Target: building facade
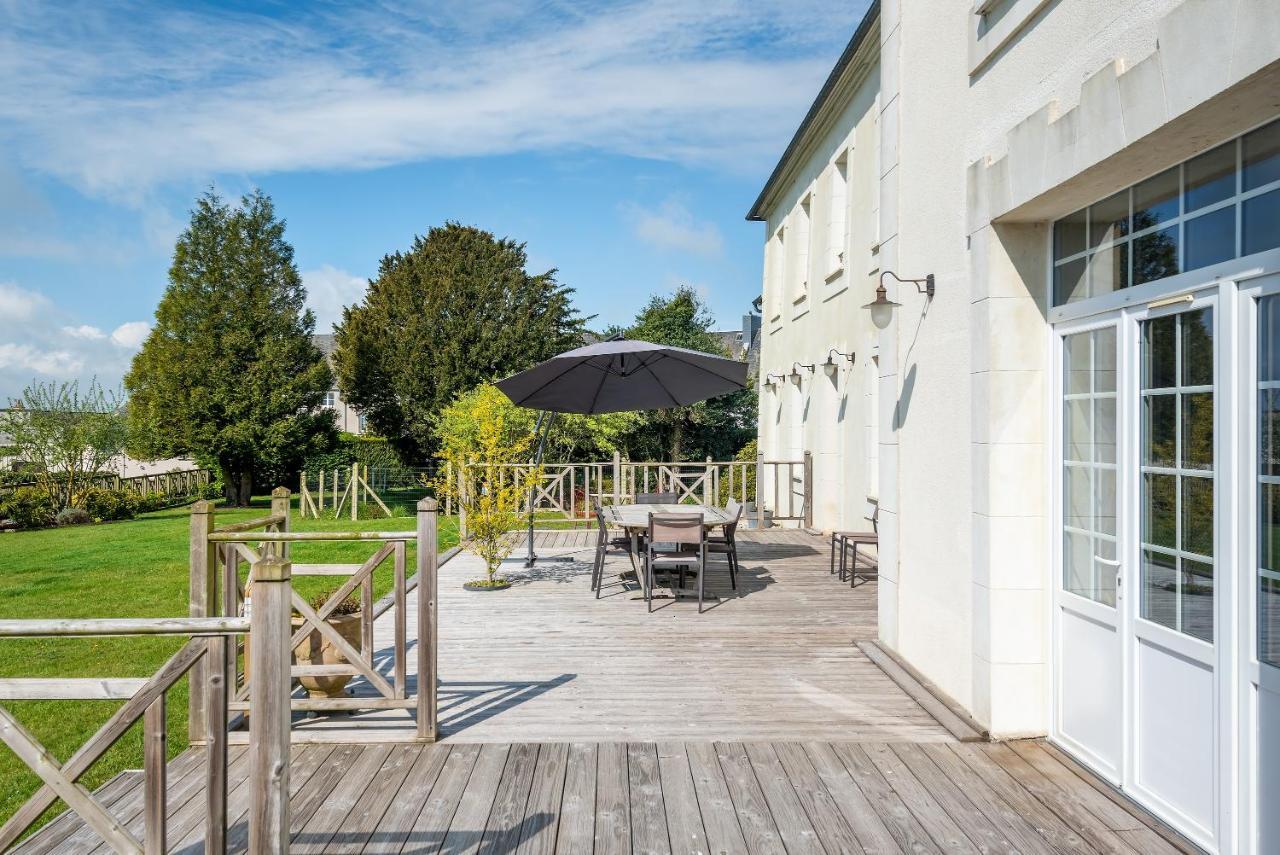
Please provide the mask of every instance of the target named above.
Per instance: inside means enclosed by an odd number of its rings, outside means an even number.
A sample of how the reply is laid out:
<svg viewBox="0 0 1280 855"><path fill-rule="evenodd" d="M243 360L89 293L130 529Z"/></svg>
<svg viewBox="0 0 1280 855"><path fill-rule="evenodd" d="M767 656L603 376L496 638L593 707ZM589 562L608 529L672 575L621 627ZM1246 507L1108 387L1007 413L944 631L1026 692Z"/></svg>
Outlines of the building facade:
<svg viewBox="0 0 1280 855"><path fill-rule="evenodd" d="M865 529L868 506L878 507L880 638L1000 737L1043 733L1211 852L1280 852L1278 819L1260 808L1280 796L1280 408L1280 76L1280 4L1267 0L988 0L974 4L874 3L750 215L767 223L761 377L787 372L787 383L761 387L761 448L815 454L816 526ZM874 146L874 190L860 201L874 228L847 212L839 238L823 237L839 221L822 202L824 179L851 135L854 170L864 142ZM816 256L834 242L855 254L874 244L875 263L813 318L824 282L785 245L791 236ZM833 397L807 366L838 329L855 356L846 385ZM872 326L867 305L882 274L888 298L900 304L883 331ZM859 61L874 62L863 89L840 83ZM863 137L862 105L870 99L872 137ZM865 371L875 374L874 390L856 394ZM854 404L831 415L845 388ZM844 485L817 488L823 472Z"/></svg>
<svg viewBox="0 0 1280 855"><path fill-rule="evenodd" d="M322 406L334 412L336 425L339 431L361 436L366 433L365 417L357 410L345 401L335 383L334 387L326 393ZM336 346L334 334L317 334L312 336L313 342L324 355L332 368L333 354Z"/></svg>

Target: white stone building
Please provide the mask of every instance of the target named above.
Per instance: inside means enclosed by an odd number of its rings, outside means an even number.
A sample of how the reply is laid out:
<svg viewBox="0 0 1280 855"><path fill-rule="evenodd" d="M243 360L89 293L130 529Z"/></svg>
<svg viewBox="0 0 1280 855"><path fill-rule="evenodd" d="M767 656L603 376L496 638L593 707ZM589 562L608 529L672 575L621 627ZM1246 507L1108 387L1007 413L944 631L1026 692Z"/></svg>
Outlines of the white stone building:
<svg viewBox="0 0 1280 855"><path fill-rule="evenodd" d="M334 387L326 393L322 406L335 412L337 430L356 435L363 435L366 431L365 417L355 408L346 402L335 382ZM336 347L335 336L331 334L316 334L311 337L316 347L322 351L332 367L333 355Z"/></svg>
<svg viewBox="0 0 1280 855"><path fill-rule="evenodd" d="M1280 817L1262 808L1280 798L1280 466L1274 446L1280 438L1280 33L1280 2L1265 0L981 0L974 3L874 3L748 216L765 222L760 441L766 456L814 455L814 524L823 529L864 529L878 507L880 638L999 737L1044 734L1211 852L1280 852ZM882 277L889 299L901 304L880 331L865 308ZM932 279L933 295L896 280Z"/></svg>

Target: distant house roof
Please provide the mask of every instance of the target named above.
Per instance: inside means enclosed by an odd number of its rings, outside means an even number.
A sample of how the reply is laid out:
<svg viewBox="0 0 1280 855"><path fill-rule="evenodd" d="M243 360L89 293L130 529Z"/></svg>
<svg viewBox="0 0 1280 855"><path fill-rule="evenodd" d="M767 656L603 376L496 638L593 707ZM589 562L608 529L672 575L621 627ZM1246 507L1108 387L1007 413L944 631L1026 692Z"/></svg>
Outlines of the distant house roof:
<svg viewBox="0 0 1280 855"><path fill-rule="evenodd" d="M719 339L722 347L728 355L735 359L740 359L744 350L744 344L742 340L742 330L728 330L726 331L713 331L711 334Z"/></svg>
<svg viewBox="0 0 1280 855"><path fill-rule="evenodd" d="M811 130L821 116L828 100L836 90L842 76L852 64L866 41L879 17L880 9L880 0L872 0L863 18L845 49L827 78L803 120L746 217L750 221L762 221L766 219L765 208L770 196L774 193L781 181L793 156L803 147Z"/></svg>
<svg viewBox="0 0 1280 855"><path fill-rule="evenodd" d="M331 358L336 348L336 337L332 334L314 334L312 338L313 343L327 358Z"/></svg>

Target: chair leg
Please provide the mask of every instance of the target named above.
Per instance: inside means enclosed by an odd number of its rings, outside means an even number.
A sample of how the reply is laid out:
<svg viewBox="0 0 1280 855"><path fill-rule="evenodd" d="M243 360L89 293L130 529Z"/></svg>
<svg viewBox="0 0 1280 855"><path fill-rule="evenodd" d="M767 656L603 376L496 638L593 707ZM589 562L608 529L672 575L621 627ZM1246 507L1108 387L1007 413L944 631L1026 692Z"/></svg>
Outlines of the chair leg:
<svg viewBox="0 0 1280 855"><path fill-rule="evenodd" d="M859 544L855 541L852 545L852 553L853 551L851 566L849 571L850 579L850 585L851 589L856 587L857 573L857 565L859 549Z"/></svg>
<svg viewBox="0 0 1280 855"><path fill-rule="evenodd" d="M834 575L836 568L836 559L837 535L833 533L830 539L830 567L829 571L830 575Z"/></svg>
<svg viewBox="0 0 1280 855"><path fill-rule="evenodd" d="M703 614L704 590L706 571L705 551L700 556L699 562L698 585L698 613Z"/></svg>
<svg viewBox="0 0 1280 855"><path fill-rule="evenodd" d="M736 549L736 543L730 541L728 554L729 562L729 566L731 585L731 589L736 591L736 579L738 564Z"/></svg>

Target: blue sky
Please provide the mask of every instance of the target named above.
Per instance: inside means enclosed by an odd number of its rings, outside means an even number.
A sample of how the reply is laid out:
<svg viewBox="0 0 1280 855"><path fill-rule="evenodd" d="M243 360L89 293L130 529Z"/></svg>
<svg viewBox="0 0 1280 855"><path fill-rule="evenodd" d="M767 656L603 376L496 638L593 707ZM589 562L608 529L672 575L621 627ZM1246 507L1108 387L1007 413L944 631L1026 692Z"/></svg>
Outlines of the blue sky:
<svg viewBox="0 0 1280 855"><path fill-rule="evenodd" d="M742 218L864 10L866 0L654 0L650 2L554 0L435 0L369 3L42 3L0 0L0 359L0 403L32 380L99 379L116 385L145 334L165 285L170 254L194 197L210 184L232 198L258 185L274 198L323 329L359 297L383 254L406 247L417 233L451 218L527 242L532 271L559 268L561 281L577 289L577 305L600 325L626 322L649 296L687 282L702 291L724 328L734 327L760 288L760 226Z"/></svg>

